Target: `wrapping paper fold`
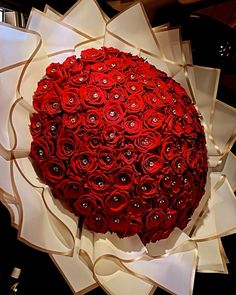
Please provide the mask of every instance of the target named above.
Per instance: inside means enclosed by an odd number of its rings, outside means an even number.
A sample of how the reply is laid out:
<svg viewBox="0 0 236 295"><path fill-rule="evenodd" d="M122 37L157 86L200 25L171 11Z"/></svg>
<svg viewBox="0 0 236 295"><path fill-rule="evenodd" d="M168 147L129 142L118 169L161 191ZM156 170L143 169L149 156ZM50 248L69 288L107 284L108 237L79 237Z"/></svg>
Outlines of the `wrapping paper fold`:
<svg viewBox="0 0 236 295"><path fill-rule="evenodd" d="M141 4L137 3L110 20L101 10L95 0L80 0L65 15L61 15L47 5L43 13L33 8L25 31L1 23L0 74L1 95L0 106L0 198L9 210L12 218L12 224L18 228L18 238L35 248L48 252L72 289L74 293L84 293L100 285L109 294L124 294L128 291L144 295L153 293L158 286L171 293L184 295L191 294L193 289L195 271L208 272L227 272L226 261L220 238L236 231L236 203L233 191L236 186L236 157L229 151L235 139L235 110L216 99L220 70L192 65L190 42L182 42L179 28L170 29L168 24L152 29ZM61 62L68 56L75 54L79 55L82 49L99 46L111 46L147 58L149 62L165 72L183 85L195 103L201 115L206 134L209 160L209 172L205 195L187 228L183 231L176 229L168 239L144 246L138 236L122 239L113 234L102 235L93 233L84 228L78 228L79 220L60 205L52 196L48 188L39 181L28 157L31 138L28 129L30 115L32 111L32 95L49 62ZM227 219L223 218L227 213Z"/></svg>

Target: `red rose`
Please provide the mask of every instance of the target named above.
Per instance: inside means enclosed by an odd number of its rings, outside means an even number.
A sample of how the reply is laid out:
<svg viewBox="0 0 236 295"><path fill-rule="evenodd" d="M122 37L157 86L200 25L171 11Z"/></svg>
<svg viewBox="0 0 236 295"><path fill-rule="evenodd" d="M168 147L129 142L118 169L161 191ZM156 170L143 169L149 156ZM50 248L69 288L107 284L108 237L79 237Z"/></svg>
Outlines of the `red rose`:
<svg viewBox="0 0 236 295"><path fill-rule="evenodd" d="M183 191L183 192L179 194L177 198L173 200L172 207L178 211L182 210L181 211L187 207L189 208L188 204L189 202L190 197L190 193L188 192Z"/></svg>
<svg viewBox="0 0 236 295"><path fill-rule="evenodd" d="M42 138L36 138L31 144L31 149L30 156L35 160L38 162L42 162L48 159L48 157L52 155L54 152L54 146L52 141L48 140L47 141Z"/></svg>
<svg viewBox="0 0 236 295"><path fill-rule="evenodd" d="M171 160L176 156L177 151L175 143L174 138L170 136L163 138L163 140L161 150L161 155L166 159L170 161Z"/></svg>
<svg viewBox="0 0 236 295"><path fill-rule="evenodd" d="M105 90L109 90L115 86L116 81L109 75L104 73L100 73L96 72L97 73L92 72L90 75L90 83L101 89Z"/></svg>
<svg viewBox="0 0 236 295"><path fill-rule="evenodd" d="M120 158L124 163L126 165L130 165L134 163L137 159L138 157L138 153L137 149L132 145L134 144L127 144L121 149L120 154Z"/></svg>
<svg viewBox="0 0 236 295"><path fill-rule="evenodd" d="M149 153L148 153L141 157L140 165L144 173L146 173L149 175L154 176L162 169L163 163L160 157L156 155Z"/></svg>
<svg viewBox="0 0 236 295"><path fill-rule="evenodd" d="M84 222L88 229L94 231L98 233L105 233L107 230L108 223L106 218L100 213L98 213L96 212L91 215L85 217Z"/></svg>
<svg viewBox="0 0 236 295"><path fill-rule="evenodd" d="M51 98L50 96L48 99L42 101L41 106L41 110L48 114L49 115L55 115L61 113L62 109L61 108L60 101L59 97L53 94Z"/></svg>
<svg viewBox="0 0 236 295"><path fill-rule="evenodd" d="M148 131L144 132L137 137L134 141L134 145L136 146L139 151L143 152L154 149L160 145L161 143L161 136L159 133L146 130Z"/></svg>
<svg viewBox="0 0 236 295"><path fill-rule="evenodd" d="M176 136L180 137L185 133L184 131L184 127L182 119L172 116L170 116L167 120L168 124L168 128L169 132Z"/></svg>
<svg viewBox="0 0 236 295"><path fill-rule="evenodd" d="M83 69L83 63L79 59L77 60L75 55L73 56L71 56L66 59L63 63L63 65L66 71L71 74L74 75L82 71Z"/></svg>
<svg viewBox="0 0 236 295"><path fill-rule="evenodd" d="M82 118L83 124L85 129L88 130L95 128L97 128L101 127L102 123L102 115L99 109L95 108L89 108L84 114Z"/></svg>
<svg viewBox="0 0 236 295"><path fill-rule="evenodd" d="M150 92L146 94L145 93L143 97L145 102L150 106L153 108L164 108L165 106L165 105L161 97L156 95L155 93L151 92Z"/></svg>
<svg viewBox="0 0 236 295"><path fill-rule="evenodd" d="M126 208L129 202L129 195L124 192L120 192L117 190L115 190L105 198L105 209L108 215L109 214L118 214L116 213L120 212Z"/></svg>
<svg viewBox="0 0 236 295"><path fill-rule="evenodd" d="M129 204L127 210L129 214L133 219L137 219L137 217L142 217L147 211L148 207L147 203L142 200L141 198L137 197L130 199Z"/></svg>
<svg viewBox="0 0 236 295"><path fill-rule="evenodd" d="M181 176L188 167L186 162L182 157L178 157L174 159L173 160L171 164L172 167L174 172L177 174L181 174Z"/></svg>
<svg viewBox="0 0 236 295"><path fill-rule="evenodd" d="M80 100L77 89L75 88L68 88L64 89L61 95L61 105L63 110L68 113L74 113L79 110L81 105Z"/></svg>
<svg viewBox="0 0 236 295"><path fill-rule="evenodd" d="M105 61L106 65L107 65L111 68L109 69L115 69L121 71L125 68L124 67L123 60L114 56L111 57Z"/></svg>
<svg viewBox="0 0 236 295"><path fill-rule="evenodd" d="M98 149L98 157L97 157L100 169L104 171L108 171L112 169L116 164L117 166L116 156L116 152L115 154L114 149L107 147L102 147Z"/></svg>
<svg viewBox="0 0 236 295"><path fill-rule="evenodd" d="M119 102L113 101L109 101L104 108L104 119L105 119L107 123L118 123L122 121L123 121L124 115L123 108L122 110L121 103Z"/></svg>
<svg viewBox="0 0 236 295"><path fill-rule="evenodd" d="M77 177L79 179L64 178L66 179L64 179L54 186L53 190L53 194L56 198L64 201L69 200L75 201L77 199L84 193L84 190L80 179Z"/></svg>
<svg viewBox="0 0 236 295"><path fill-rule="evenodd" d="M128 94L126 90L122 88L116 87L118 88L114 88L110 91L109 95L109 99L111 100L115 100L119 101L124 102L127 100Z"/></svg>
<svg viewBox="0 0 236 295"><path fill-rule="evenodd" d="M33 138L35 138L41 135L42 133L45 117L45 115L41 113L33 113L32 117L30 119L31 124L30 125L30 131Z"/></svg>
<svg viewBox="0 0 236 295"><path fill-rule="evenodd" d="M77 130L81 125L81 115L78 113L64 113L62 119L63 123L68 129Z"/></svg>
<svg viewBox="0 0 236 295"><path fill-rule="evenodd" d="M120 52L117 48L109 47L103 47L104 51L105 49L106 54L108 57L115 56L119 55L120 53Z"/></svg>
<svg viewBox="0 0 236 295"><path fill-rule="evenodd" d="M115 125L105 125L103 130L102 135L107 145L112 146L117 145L121 138L121 128L119 126Z"/></svg>
<svg viewBox="0 0 236 295"><path fill-rule="evenodd" d="M132 236L138 233L142 232L143 228L142 222L136 219L134 220L131 219L129 225L128 229L125 236L127 237Z"/></svg>
<svg viewBox="0 0 236 295"><path fill-rule="evenodd" d="M159 208L155 209L154 209L147 213L147 215L145 217L145 225L147 229L148 230L152 228L154 228L158 230L163 222L165 218L165 213Z"/></svg>
<svg viewBox="0 0 236 295"><path fill-rule="evenodd" d="M104 73L109 71L110 70L109 66L108 66L104 63L97 62L99 63L92 64L87 66L87 70L98 72L100 72Z"/></svg>
<svg viewBox="0 0 236 295"><path fill-rule="evenodd" d="M168 207L170 204L169 198L165 195L160 195L155 199L154 203L154 207L156 207L162 209L164 211L166 211Z"/></svg>
<svg viewBox="0 0 236 295"><path fill-rule="evenodd" d="M143 101L142 96L140 94L134 93L135 94L131 94L128 98L125 105L127 109L127 112L132 114L136 114L144 110L145 106L144 102Z"/></svg>
<svg viewBox="0 0 236 295"><path fill-rule="evenodd" d="M57 96L53 86L54 85L52 81L49 79L48 79L45 78L38 82L38 86L35 92L34 91L33 102L33 106L36 111L40 112L41 110L41 106L45 98L46 101L47 99L52 97Z"/></svg>
<svg viewBox="0 0 236 295"><path fill-rule="evenodd" d="M182 189L182 187L183 177L180 175L175 175L172 177L171 186L170 184L169 194L171 194L171 195L179 193Z"/></svg>
<svg viewBox="0 0 236 295"><path fill-rule="evenodd" d="M121 168L118 172L114 174L113 179L114 186L122 191L124 191L122 190L129 191L131 188L132 190L133 183L137 182L136 177L134 174L134 172L131 168L127 167L123 167L125 168Z"/></svg>
<svg viewBox="0 0 236 295"><path fill-rule="evenodd" d="M87 137L88 148L92 151L98 150L97 149L101 143L102 141L101 135L90 134L88 138Z"/></svg>
<svg viewBox="0 0 236 295"><path fill-rule="evenodd" d="M46 122L45 120L43 132L44 136L48 139L56 139L58 136L61 130L62 126L62 122L60 118L58 117L59 118L48 119Z"/></svg>
<svg viewBox="0 0 236 295"><path fill-rule="evenodd" d="M130 81L136 81L140 79L140 74L137 73L133 71L133 68L132 70L127 72L126 75L126 79Z"/></svg>
<svg viewBox="0 0 236 295"><path fill-rule="evenodd" d="M46 69L46 73L47 77L48 77L57 83L61 83L66 79L67 75L63 66L59 63L51 63Z"/></svg>
<svg viewBox="0 0 236 295"><path fill-rule="evenodd" d="M125 82L125 75L121 72L117 70L112 70L109 74L113 79L114 80L117 82L115 83L122 84Z"/></svg>
<svg viewBox="0 0 236 295"><path fill-rule="evenodd" d="M81 87L79 91L80 93L81 98L86 104L94 106L99 106L103 105L106 99L106 92L95 86L91 85L87 86L85 86Z"/></svg>
<svg viewBox="0 0 236 295"><path fill-rule="evenodd" d="M100 171L96 171L92 173L88 176L88 187L95 191L96 192L103 192L107 190L110 186L111 183L110 178L101 172Z"/></svg>
<svg viewBox="0 0 236 295"><path fill-rule="evenodd" d="M105 50L101 49L90 48L92 49L88 49L81 51L81 59L85 61L86 62L92 62L90 63L100 62L104 60L106 55L106 54Z"/></svg>
<svg viewBox="0 0 236 295"><path fill-rule="evenodd" d="M145 111L143 115L144 119L144 125L148 128L154 128L157 130L164 128L166 119L166 116L161 112L157 110L151 109L149 109Z"/></svg>
<svg viewBox="0 0 236 295"><path fill-rule="evenodd" d="M72 171L76 174L88 172L93 172L97 167L97 162L95 158L95 155L88 150L86 151L82 151L75 153L71 159L70 160L70 167Z"/></svg>
<svg viewBox="0 0 236 295"><path fill-rule="evenodd" d="M140 133L142 129L142 122L137 116L133 115L130 115L126 117L123 124L123 127L127 134L132 136L138 134L136 133Z"/></svg>
<svg viewBox="0 0 236 295"><path fill-rule="evenodd" d="M143 90L143 86L141 82L126 82L124 85L125 87L129 94L130 92L130 94L137 93L142 93L144 89Z"/></svg>
<svg viewBox="0 0 236 295"><path fill-rule="evenodd" d="M96 197L94 195L90 194L81 194L74 203L73 205L75 209L77 214L81 215L88 216L92 215L95 211L97 207Z"/></svg>
<svg viewBox="0 0 236 295"><path fill-rule="evenodd" d="M66 168L62 160L59 159L55 157L49 157L46 162L45 161L42 167L43 178L46 184L53 186L57 183L61 181L64 177L65 176Z"/></svg>
<svg viewBox="0 0 236 295"><path fill-rule="evenodd" d="M121 215L116 215L109 218L109 229L114 232L116 232L119 237L121 238L126 236L126 232L128 231L130 223L130 219L128 215L120 214Z"/></svg>
<svg viewBox="0 0 236 295"><path fill-rule="evenodd" d="M84 84L85 84L89 77L88 73L84 72L80 72L82 73L79 73L75 75L70 77L69 82L69 84L73 87L79 87Z"/></svg>
<svg viewBox="0 0 236 295"><path fill-rule="evenodd" d="M78 147L80 143L78 138L75 136L74 132L71 131L67 129L67 130L64 129L59 135L56 142L56 153L57 157L63 160L65 160L69 159L73 155L75 151Z"/></svg>
<svg viewBox="0 0 236 295"><path fill-rule="evenodd" d="M167 218L164 219L164 226L167 228L165 229L173 228L174 225L176 221L177 217L177 211L172 209L167 209L166 215L167 213Z"/></svg>
<svg viewBox="0 0 236 295"><path fill-rule="evenodd" d="M156 180L152 178L147 175L146 175L142 177L137 187L137 192L138 196L143 198L145 199L149 199L157 196L157 182Z"/></svg>

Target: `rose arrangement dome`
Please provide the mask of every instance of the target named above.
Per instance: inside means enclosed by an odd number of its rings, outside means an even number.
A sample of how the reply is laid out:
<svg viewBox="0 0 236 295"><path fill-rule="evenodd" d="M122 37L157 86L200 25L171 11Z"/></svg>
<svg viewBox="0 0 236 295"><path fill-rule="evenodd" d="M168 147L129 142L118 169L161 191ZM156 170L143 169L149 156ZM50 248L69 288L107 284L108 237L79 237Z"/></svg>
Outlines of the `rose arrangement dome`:
<svg viewBox="0 0 236 295"><path fill-rule="evenodd" d="M124 294L126 288L141 294L150 294L158 285L173 294L188 294L192 292L195 271L227 271L220 238L235 231L236 225L235 213L236 207L233 191L235 184L235 158L229 150L235 139L235 110L215 99L220 70L192 65L190 46L188 42L182 42L178 29L172 29L165 25L152 29L147 19L141 4L137 3L111 20L103 13L94 0L78 1L63 17L47 5L44 13L33 9L26 30L16 28L1 24L2 53L1 78L2 83L0 144L1 162L1 199L11 213L13 225L18 228L18 238L33 247L47 252L61 271L75 293L84 293L100 284L108 294ZM215 254L210 257L205 253L209 250ZM226 211L228 217L227 222L223 217ZM90 22L86 21L89 10Z"/></svg>

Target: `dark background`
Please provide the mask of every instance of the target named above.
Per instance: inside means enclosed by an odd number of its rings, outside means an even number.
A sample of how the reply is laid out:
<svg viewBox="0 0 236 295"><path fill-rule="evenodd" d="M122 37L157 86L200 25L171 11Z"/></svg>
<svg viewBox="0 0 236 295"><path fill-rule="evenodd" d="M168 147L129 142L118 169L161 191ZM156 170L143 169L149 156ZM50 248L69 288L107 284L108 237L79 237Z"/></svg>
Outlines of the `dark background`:
<svg viewBox="0 0 236 295"><path fill-rule="evenodd" d="M158 8L153 15L151 21L153 26L167 22L174 26L181 25L183 38L191 40L193 53L194 64L207 66L221 68L221 74L218 95L218 99L223 101L232 106L236 106L236 1L215 1L211 0L189 5L182 5L175 3ZM0 202L0 295L6 295L10 294L9 290L11 282L10 274L14 266L21 268L22 270L19 280L18 294L30 295L51 294L69 295L73 294L61 275L51 260L46 253L40 252L29 247L17 240L17 231L10 224L10 216L6 208ZM222 238L223 245L230 263L228 265L229 274L207 274L196 273L193 295L203 295L216 292L219 294L236 294L236 234ZM1 6L22 12L27 16L32 6L42 10L46 3L61 13L65 13L76 1L72 0L62 1L50 0L46 1L41 0L33 1L0 1ZM112 17L118 12L111 8L106 2L100 0L99 3L108 16ZM99 287L88 294L105 294ZM159 289L156 293L161 295L167 293ZM197 19L191 15L198 15ZM224 49L222 56L222 45Z"/></svg>

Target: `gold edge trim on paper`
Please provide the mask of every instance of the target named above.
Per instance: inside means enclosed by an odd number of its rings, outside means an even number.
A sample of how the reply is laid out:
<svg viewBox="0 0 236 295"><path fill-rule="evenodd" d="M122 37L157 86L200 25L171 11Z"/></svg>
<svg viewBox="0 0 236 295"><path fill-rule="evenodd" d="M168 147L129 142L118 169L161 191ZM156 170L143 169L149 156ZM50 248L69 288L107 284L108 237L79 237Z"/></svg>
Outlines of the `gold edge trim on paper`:
<svg viewBox="0 0 236 295"><path fill-rule="evenodd" d="M99 282L99 280L96 274L96 270L95 269L98 262L103 259L111 259L116 261L130 274L152 285L157 286L171 294L176 295L176 293L165 287L160 284L157 283L152 279L145 275L143 275L139 273L129 269L124 263L127 263L137 261L137 259L133 259L127 260L121 259L112 254L104 254L96 259L94 263L94 266L93 271L96 278ZM196 265L197 267L197 252L198 254L197 248L195 248L189 251L194 251L194 258L192 270L192 274L190 282L190 293L188 294L192 294L194 280ZM139 260L142 258L138 259Z"/></svg>
<svg viewBox="0 0 236 295"><path fill-rule="evenodd" d="M18 164L16 159L13 160L13 161L17 169L21 175L29 185L40 190L41 196L45 207L56 220L65 227L71 236L73 241L74 241L72 249L65 252L54 251L48 250L44 250L44 252L51 253L57 253L61 255L69 255L73 252L75 244L75 238L69 227L60 219L55 215L49 207L46 201L45 200L44 194L45 188L36 186L33 184L31 182L25 175ZM18 198L18 201L22 211L23 213L23 209L22 205L15 181L15 179L14 181L14 188L13 188L15 193ZM19 232L21 233L22 226L23 224L23 220L21 220L20 225ZM14 174L13 169L12 167L12 179L14 179ZM65 248L66 246L62 243Z"/></svg>
<svg viewBox="0 0 236 295"><path fill-rule="evenodd" d="M46 14L48 10L49 10L55 14L59 17L62 17L62 14L61 14L56 10L49 5L47 3L44 8L43 12Z"/></svg>
<svg viewBox="0 0 236 295"><path fill-rule="evenodd" d="M217 182L216 183L213 188L210 188L210 192L203 207L198 216L189 234L189 236L195 241L199 241L197 240L193 237L193 236L197 228L200 221L204 215L207 209L208 205L208 203L210 199L217 190L222 186L225 181L226 177L226 175L222 174L219 178ZM210 178L210 175L209 176Z"/></svg>
<svg viewBox="0 0 236 295"><path fill-rule="evenodd" d="M98 288L98 284L97 283L93 284L90 286L85 288L80 291L75 291L72 285L65 274L64 273L56 260L53 255L55 254L49 254L49 256L61 274L62 276L65 280L71 289L74 295L82 295L96 288L97 286Z"/></svg>
<svg viewBox="0 0 236 295"><path fill-rule="evenodd" d="M55 19L51 17L43 12L33 7L31 10L26 27L28 28L32 18L32 16L34 12L43 16L44 17L57 24L60 26L65 27L65 28L70 30L82 36L87 39L93 38L92 37L85 33L81 31L66 23L64 23L60 20Z"/></svg>
<svg viewBox="0 0 236 295"><path fill-rule="evenodd" d="M70 10L66 10L68 11L63 15L62 16L60 19L62 21L78 6L82 0L78 0L73 6L68 9ZM109 19L109 18L103 11L99 5L96 0L93 0L93 1L97 6L100 13L105 23L107 23L107 19Z"/></svg>

